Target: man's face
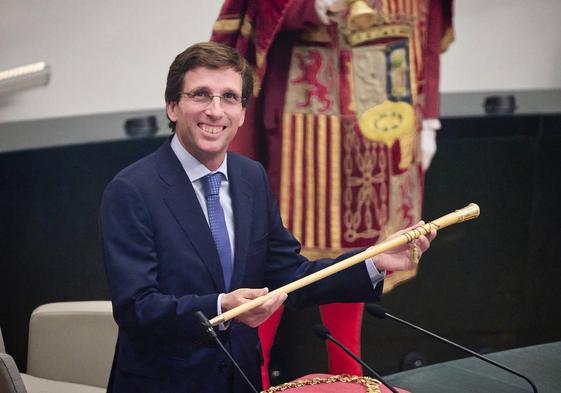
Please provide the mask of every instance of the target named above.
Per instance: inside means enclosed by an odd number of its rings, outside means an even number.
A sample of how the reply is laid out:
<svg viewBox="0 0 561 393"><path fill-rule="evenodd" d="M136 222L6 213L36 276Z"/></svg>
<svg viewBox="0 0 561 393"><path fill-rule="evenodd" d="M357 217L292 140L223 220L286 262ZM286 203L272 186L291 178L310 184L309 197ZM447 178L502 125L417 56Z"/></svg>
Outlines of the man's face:
<svg viewBox="0 0 561 393"><path fill-rule="evenodd" d="M223 102L221 98L215 97L207 105L182 94L177 103L168 103L166 107L169 118L176 123L176 133L183 147L209 169L214 170L218 168L224 159L228 147L245 118L245 111L240 102L234 105ZM240 74L231 68L213 69L199 67L187 72L184 77L182 93L206 94L214 96L230 96L234 94L241 98L242 86L242 79Z"/></svg>

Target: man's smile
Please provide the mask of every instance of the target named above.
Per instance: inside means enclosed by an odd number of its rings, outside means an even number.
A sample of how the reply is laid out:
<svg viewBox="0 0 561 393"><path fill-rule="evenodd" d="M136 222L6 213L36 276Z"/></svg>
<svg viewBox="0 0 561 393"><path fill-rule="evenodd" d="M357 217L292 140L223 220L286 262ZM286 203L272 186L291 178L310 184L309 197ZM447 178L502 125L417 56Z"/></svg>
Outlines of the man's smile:
<svg viewBox="0 0 561 393"><path fill-rule="evenodd" d="M200 129L202 129L204 132L212 134L217 134L222 131L226 128L225 126L217 125L212 125L201 123L198 124L198 125Z"/></svg>

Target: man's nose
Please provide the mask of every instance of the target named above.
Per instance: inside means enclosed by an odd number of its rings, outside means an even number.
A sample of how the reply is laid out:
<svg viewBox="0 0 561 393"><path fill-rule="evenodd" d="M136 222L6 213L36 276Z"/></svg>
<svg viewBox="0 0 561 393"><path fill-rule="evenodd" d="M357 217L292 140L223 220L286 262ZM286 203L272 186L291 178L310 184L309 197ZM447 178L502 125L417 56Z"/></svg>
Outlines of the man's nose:
<svg viewBox="0 0 561 393"><path fill-rule="evenodd" d="M221 117L224 113L222 106L221 97L219 96L213 96L205 111L206 114L213 117Z"/></svg>

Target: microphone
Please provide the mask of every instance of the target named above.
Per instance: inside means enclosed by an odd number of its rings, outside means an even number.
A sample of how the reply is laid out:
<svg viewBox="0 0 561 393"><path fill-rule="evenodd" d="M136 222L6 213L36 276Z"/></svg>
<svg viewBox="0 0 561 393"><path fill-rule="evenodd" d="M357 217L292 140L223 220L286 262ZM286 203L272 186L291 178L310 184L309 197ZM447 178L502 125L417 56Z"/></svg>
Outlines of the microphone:
<svg viewBox="0 0 561 393"><path fill-rule="evenodd" d="M500 368L525 380L531 385L532 389L535 393L539 393L534 383L527 377L518 372L496 362L474 351L460 345L422 328L409 322L399 318L389 313L382 307L376 304L366 304L366 309L369 314L377 318L383 319L387 317L391 319L414 329L428 335L471 355L490 364Z"/></svg>
<svg viewBox="0 0 561 393"><path fill-rule="evenodd" d="M220 340L207 317L200 311L196 311L195 315L201 324L207 334L214 339L221 349L227 356L234 365L250 387L254 393L260 393L242 370L239 365L230 353L225 347Z"/></svg>
<svg viewBox="0 0 561 393"><path fill-rule="evenodd" d="M364 367L373 375L384 385L390 389L394 393L399 393L396 389L387 383L382 377L360 358L353 353L352 351L339 341L332 336L329 331L325 326L321 324L316 324L313 328L316 335L321 338L325 340L330 340L338 346L350 356L354 360Z"/></svg>

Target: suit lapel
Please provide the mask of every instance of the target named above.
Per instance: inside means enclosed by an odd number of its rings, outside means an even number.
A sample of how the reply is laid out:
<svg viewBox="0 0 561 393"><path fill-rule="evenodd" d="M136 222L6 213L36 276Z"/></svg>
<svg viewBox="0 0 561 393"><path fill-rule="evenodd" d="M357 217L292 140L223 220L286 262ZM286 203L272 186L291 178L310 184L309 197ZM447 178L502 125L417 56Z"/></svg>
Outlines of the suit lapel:
<svg viewBox="0 0 561 393"><path fill-rule="evenodd" d="M235 242L234 268L232 278L231 289L238 289L242 284L245 271L250 235L253 212L253 197L252 186L244 177L241 168L234 155L229 154L228 159L229 184L233 207L234 216Z"/></svg>
<svg viewBox="0 0 561 393"><path fill-rule="evenodd" d="M170 187L164 199L166 205L191 243L212 277L215 285L220 293L225 291L224 279L218 253L207 222L204 216L192 185L181 165L170 146L168 141L158 152L158 170L162 178Z"/></svg>

